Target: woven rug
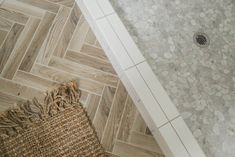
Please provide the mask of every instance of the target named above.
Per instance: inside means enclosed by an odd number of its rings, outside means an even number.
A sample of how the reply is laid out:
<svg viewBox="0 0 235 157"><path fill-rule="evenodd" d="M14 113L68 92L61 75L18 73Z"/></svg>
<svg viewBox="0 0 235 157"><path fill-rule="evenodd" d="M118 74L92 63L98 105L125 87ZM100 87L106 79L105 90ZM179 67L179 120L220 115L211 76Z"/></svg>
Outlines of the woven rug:
<svg viewBox="0 0 235 157"><path fill-rule="evenodd" d="M10 156L11 157L15 156L20 157L31 157L29 156L38 157L68 157L72 156L85 157L105 157L107 156L104 151L89 120L89 119L85 110L79 102L80 92L76 83L77 82L70 82L66 84L63 84L59 87L47 93L44 104L40 104L36 98L23 104L19 104L15 107L1 114L0 115L0 156L6 157Z"/></svg>

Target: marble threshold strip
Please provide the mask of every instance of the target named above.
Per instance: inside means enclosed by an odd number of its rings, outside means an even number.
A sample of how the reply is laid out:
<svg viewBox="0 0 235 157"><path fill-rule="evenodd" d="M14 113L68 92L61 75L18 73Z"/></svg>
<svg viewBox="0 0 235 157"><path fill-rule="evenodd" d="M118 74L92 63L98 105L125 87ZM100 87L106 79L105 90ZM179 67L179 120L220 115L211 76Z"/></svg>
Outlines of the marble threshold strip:
<svg viewBox="0 0 235 157"><path fill-rule="evenodd" d="M83 13L90 26L94 32L105 52L133 100L138 109L164 153L168 157L205 157L205 155L175 106L172 102L144 57L132 39L127 30L114 10L108 0L76 0L76 1Z"/></svg>

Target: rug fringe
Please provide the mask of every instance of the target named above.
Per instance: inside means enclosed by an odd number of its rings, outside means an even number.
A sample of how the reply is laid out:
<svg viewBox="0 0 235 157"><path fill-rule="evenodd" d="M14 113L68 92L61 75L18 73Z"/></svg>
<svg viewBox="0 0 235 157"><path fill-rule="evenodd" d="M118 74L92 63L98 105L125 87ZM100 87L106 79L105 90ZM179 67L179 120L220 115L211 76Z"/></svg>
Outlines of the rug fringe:
<svg viewBox="0 0 235 157"><path fill-rule="evenodd" d="M37 99L35 97L32 101L28 101L22 104L17 104L12 108L8 110L1 114L0 115L0 137L5 138L15 136L20 132L34 125L36 125L41 122L46 120L47 118L52 117L60 112L66 110L64 109L70 108L81 107L81 105L79 101L80 99L80 95L81 93L78 87L78 85L76 81L70 81L72 82L62 84L56 89L47 92L44 100L44 104L39 103Z"/></svg>

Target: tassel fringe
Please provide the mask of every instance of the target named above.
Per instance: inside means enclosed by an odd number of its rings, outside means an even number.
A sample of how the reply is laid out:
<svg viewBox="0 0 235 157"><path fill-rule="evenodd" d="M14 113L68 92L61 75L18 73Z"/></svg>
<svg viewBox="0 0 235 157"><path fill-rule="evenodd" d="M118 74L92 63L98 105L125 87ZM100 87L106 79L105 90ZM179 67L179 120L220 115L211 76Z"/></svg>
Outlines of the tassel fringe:
<svg viewBox="0 0 235 157"><path fill-rule="evenodd" d="M12 108L8 110L1 114L0 115L0 137L2 138L6 138L16 136L22 131L40 123L44 121L50 117L54 116L60 112L66 110L64 109L72 108L81 107L81 105L79 101L80 99L80 95L81 93L76 82L77 81L72 81L68 83L61 84L59 88L53 90L46 93L46 96L44 100L44 104L40 104L36 98L35 97L32 101L28 101L22 104L17 104Z"/></svg>

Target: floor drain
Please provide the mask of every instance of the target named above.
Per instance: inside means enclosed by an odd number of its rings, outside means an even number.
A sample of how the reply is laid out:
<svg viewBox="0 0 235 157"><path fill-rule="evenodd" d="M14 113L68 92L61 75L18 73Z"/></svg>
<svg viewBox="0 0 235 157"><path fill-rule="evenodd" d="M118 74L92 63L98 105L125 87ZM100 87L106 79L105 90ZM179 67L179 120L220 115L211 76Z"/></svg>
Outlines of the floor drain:
<svg viewBox="0 0 235 157"><path fill-rule="evenodd" d="M209 40L208 36L204 33L200 32L198 32L194 34L194 42L197 46L202 47L203 47L203 48L208 46L209 44Z"/></svg>

